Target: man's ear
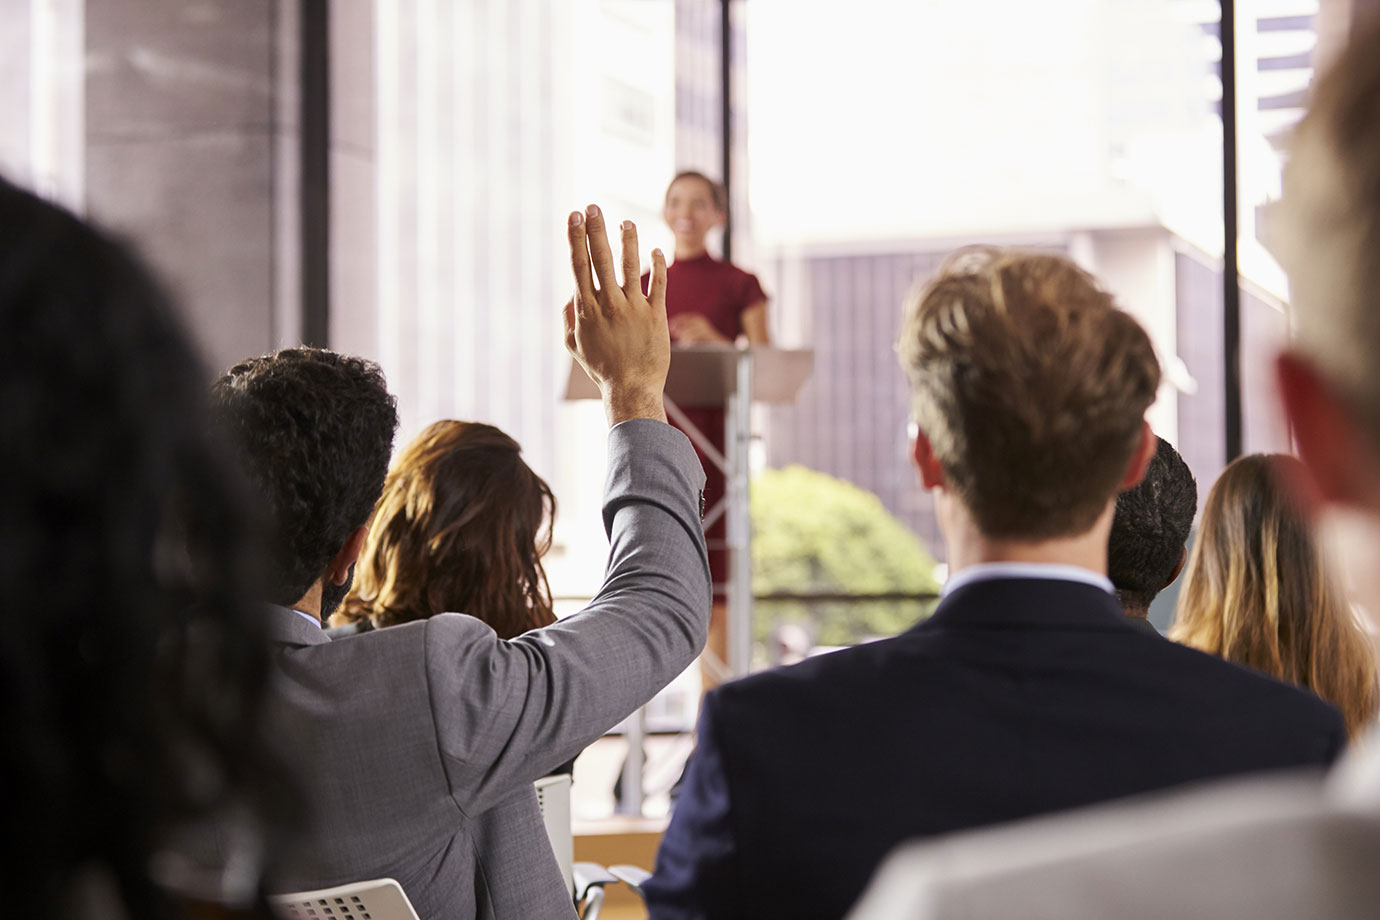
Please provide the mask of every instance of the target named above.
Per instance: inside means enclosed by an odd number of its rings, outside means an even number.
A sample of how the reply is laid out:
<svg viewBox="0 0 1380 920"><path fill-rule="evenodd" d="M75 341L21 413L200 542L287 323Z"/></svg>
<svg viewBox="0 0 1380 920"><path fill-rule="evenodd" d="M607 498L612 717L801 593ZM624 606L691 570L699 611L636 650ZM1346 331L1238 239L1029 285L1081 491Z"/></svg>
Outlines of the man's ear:
<svg viewBox="0 0 1380 920"><path fill-rule="evenodd" d="M330 562L328 566L328 574L335 585L343 585L349 580L351 567L358 560L368 533L368 524L359 527L352 531L338 553Z"/></svg>
<svg viewBox="0 0 1380 920"><path fill-rule="evenodd" d="M1366 437L1358 431L1349 408L1307 358L1291 352L1285 352L1276 359L1276 378L1282 403L1292 428L1298 453L1310 474L1309 481L1289 483L1295 496L1310 515L1316 513L1324 503L1368 508L1374 498L1374 474L1367 469L1371 451Z"/></svg>
<svg viewBox="0 0 1380 920"><path fill-rule="evenodd" d="M1143 421L1142 425L1141 440L1125 472L1124 478L1118 487L1118 491L1124 491L1133 488L1143 480L1149 465L1155 454L1158 446L1158 439L1147 421Z"/></svg>
<svg viewBox="0 0 1380 920"><path fill-rule="evenodd" d="M927 437L923 431L916 427L914 441L912 447L912 458L919 473L922 486L928 490L946 485L943 469Z"/></svg>

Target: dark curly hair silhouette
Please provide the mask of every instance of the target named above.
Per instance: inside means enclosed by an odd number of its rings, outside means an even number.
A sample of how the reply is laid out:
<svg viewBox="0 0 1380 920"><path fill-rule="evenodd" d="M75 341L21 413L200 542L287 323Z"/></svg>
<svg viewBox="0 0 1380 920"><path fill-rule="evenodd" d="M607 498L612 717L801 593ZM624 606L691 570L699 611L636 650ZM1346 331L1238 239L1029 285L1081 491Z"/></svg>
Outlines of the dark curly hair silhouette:
<svg viewBox="0 0 1380 920"><path fill-rule="evenodd" d="M1186 545L1197 509L1197 486L1191 471L1173 446L1159 437L1156 451L1141 482L1118 496L1109 541L1108 572L1124 608L1144 614L1159 593L1173 581L1186 557Z"/></svg>
<svg viewBox="0 0 1380 920"><path fill-rule="evenodd" d="M316 348L293 348L238 363L212 386L213 411L239 449L245 469L260 491L271 524L269 601L287 607L302 599L355 529L367 523L384 484L397 423L396 404L376 363ZM334 610L349 588L323 579L322 621Z"/></svg>

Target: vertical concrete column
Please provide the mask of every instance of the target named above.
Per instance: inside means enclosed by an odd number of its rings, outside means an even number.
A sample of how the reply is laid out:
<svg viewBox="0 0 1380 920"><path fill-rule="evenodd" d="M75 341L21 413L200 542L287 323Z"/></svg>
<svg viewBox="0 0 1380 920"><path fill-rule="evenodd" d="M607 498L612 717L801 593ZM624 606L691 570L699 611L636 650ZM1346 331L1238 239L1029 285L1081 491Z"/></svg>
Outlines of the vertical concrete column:
<svg viewBox="0 0 1380 920"><path fill-rule="evenodd" d="M295 175L281 160L292 150L296 123L291 104L296 79L288 57L295 46L293 0L101 0L86 7L85 191L88 214L133 239L176 293L214 368L271 349L293 335L291 313L298 296L290 263L296 258Z"/></svg>
<svg viewBox="0 0 1380 920"><path fill-rule="evenodd" d="M331 0L329 29L330 91L330 340L332 348L377 359L381 358L377 288L377 250L376 71L375 61L376 13L374 0Z"/></svg>

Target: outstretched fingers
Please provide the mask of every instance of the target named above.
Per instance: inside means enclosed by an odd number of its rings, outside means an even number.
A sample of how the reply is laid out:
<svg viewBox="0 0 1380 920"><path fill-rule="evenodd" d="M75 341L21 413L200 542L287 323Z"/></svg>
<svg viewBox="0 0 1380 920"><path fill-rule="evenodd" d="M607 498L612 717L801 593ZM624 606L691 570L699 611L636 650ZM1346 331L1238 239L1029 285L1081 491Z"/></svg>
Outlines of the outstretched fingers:
<svg viewBox="0 0 1380 920"><path fill-rule="evenodd" d="M576 285L574 305L582 314L587 312L597 303L586 233L585 215L578 211L569 214L568 225L568 239L570 247L572 270Z"/></svg>
<svg viewBox="0 0 1380 920"><path fill-rule="evenodd" d="M621 226L621 237L623 284L622 288L626 296L631 299L641 293L641 274L638 236L635 224L630 220L624 220Z"/></svg>
<svg viewBox="0 0 1380 920"><path fill-rule="evenodd" d="M652 264L650 281L648 291L648 300L653 308L663 314L665 313L665 296L667 281L667 268L664 253L659 249L654 249L651 254Z"/></svg>
<svg viewBox="0 0 1380 920"><path fill-rule="evenodd" d="M618 289L614 263L607 237L602 213L596 205L590 204L586 210L586 231L591 261L602 293L607 294Z"/></svg>
<svg viewBox="0 0 1380 920"><path fill-rule="evenodd" d="M654 254L649 303L641 294L638 243L635 225L627 221L620 226L621 266L614 263L602 214L593 204L582 214L569 215L569 238L577 293L562 309L564 341L578 363L600 387L610 424L633 418L665 419L661 396L665 383L670 355L670 341L666 325L665 296L667 285L665 258L659 251ZM624 273L623 285L618 284L617 271L621 267Z"/></svg>

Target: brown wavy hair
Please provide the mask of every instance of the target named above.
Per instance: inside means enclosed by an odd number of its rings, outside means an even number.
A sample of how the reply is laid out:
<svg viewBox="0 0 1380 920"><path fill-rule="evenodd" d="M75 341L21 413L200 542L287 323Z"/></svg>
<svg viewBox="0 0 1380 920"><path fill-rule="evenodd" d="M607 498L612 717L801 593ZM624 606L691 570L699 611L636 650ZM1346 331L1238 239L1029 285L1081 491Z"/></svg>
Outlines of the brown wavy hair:
<svg viewBox="0 0 1380 920"><path fill-rule="evenodd" d="M1352 738L1375 719L1380 699L1373 648L1330 572L1287 485L1288 478L1300 475L1303 465L1291 456L1255 454L1243 457L1230 464L1210 490L1169 638L1304 687L1340 708Z"/></svg>
<svg viewBox="0 0 1380 920"><path fill-rule="evenodd" d="M443 612L463 612L487 622L504 639L555 622L550 588L540 559L551 547L556 502L550 487L524 463L518 443L496 427L480 423L445 420L432 424L406 447L387 476L355 574L354 586L333 622L339 625L367 620L376 628L421 619Z"/></svg>

